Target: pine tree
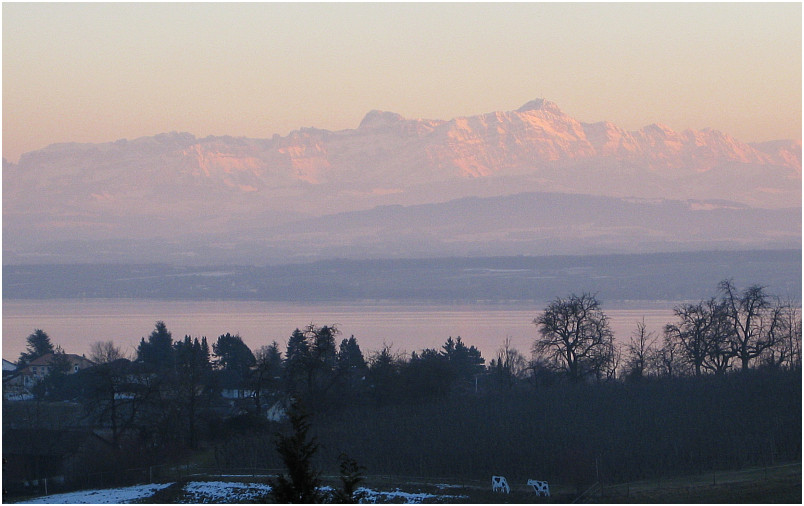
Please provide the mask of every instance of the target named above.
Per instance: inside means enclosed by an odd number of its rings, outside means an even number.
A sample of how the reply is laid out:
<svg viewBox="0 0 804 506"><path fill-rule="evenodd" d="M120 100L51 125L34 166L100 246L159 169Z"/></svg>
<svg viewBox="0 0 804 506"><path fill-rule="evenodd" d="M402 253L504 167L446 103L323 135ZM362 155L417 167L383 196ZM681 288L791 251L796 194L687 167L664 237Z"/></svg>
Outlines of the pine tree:
<svg viewBox="0 0 804 506"><path fill-rule="evenodd" d="M157 321L154 329L149 336L147 342L143 337L137 351L139 361L148 365L158 370L162 370L174 365L173 360L173 344L172 335L163 321Z"/></svg>
<svg viewBox="0 0 804 506"><path fill-rule="evenodd" d="M26 351L21 354L18 361L18 367L22 368L29 363L38 358L50 353L55 353L54 347L47 333L40 329L37 329L27 337L27 346Z"/></svg>
<svg viewBox="0 0 804 506"><path fill-rule="evenodd" d="M288 340L284 363L284 368L287 388L290 393L295 393L303 391L307 381L307 371L310 360L310 349L304 334L297 328L293 332Z"/></svg>
<svg viewBox="0 0 804 506"><path fill-rule="evenodd" d="M364 478L362 473L365 468L361 466L353 459L344 453L339 456L340 479L342 484L342 488L334 492L334 501L343 504L351 504L359 502L363 493L357 492L357 486Z"/></svg>
<svg viewBox="0 0 804 506"><path fill-rule="evenodd" d="M343 401L349 397L356 394L360 391L368 369L365 359L354 336L352 336L348 339L342 339L337 356L336 371L336 376L341 389L339 398Z"/></svg>
<svg viewBox="0 0 804 506"><path fill-rule="evenodd" d="M256 361L255 356L239 335L233 335L228 333L219 336L216 342L212 346L213 353L217 358L216 364L220 369L235 372L242 381L247 377L251 367L256 365Z"/></svg>
<svg viewBox="0 0 804 506"><path fill-rule="evenodd" d="M271 495L275 503L302 503L306 504L322 502L323 497L319 489L320 483L320 472L313 468L312 460L319 447L318 443L315 437L308 438L309 424L306 419L310 416L303 411L298 402L294 400L288 412L288 416L292 427L292 435L286 435L278 434L276 440L276 448L287 470L288 478L283 474L278 475L275 479L270 479Z"/></svg>
<svg viewBox="0 0 804 506"><path fill-rule="evenodd" d="M262 411L262 390L277 391L283 370L282 359L277 342L273 341L271 345L262 347L255 353L256 367L250 378L250 384L253 391L253 397L257 414Z"/></svg>

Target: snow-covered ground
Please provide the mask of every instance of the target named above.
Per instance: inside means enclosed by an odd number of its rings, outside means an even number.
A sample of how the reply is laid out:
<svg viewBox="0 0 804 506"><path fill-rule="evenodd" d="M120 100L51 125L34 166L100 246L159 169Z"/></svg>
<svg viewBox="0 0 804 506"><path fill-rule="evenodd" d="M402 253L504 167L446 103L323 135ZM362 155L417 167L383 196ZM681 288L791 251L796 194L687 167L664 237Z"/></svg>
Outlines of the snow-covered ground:
<svg viewBox="0 0 804 506"><path fill-rule="evenodd" d="M193 481L186 484L183 489L184 493L176 496L177 502L188 504L217 503L237 503L254 502L271 491L270 486L260 483L225 481ZM153 496L157 491L170 486L174 483L165 483L106 489L87 490L44 496L23 502L33 504L117 504L130 503ZM399 490L389 491L377 491L366 488L361 488L356 491L361 495L360 503L394 503L419 504L423 502L440 502L463 498L466 496L444 495L437 495L426 493L412 493ZM442 485L451 488L455 486Z"/></svg>
<svg viewBox="0 0 804 506"><path fill-rule="evenodd" d="M399 503L401 498L403 504L420 504L425 501L432 502L438 502L450 499L457 499L464 498L467 496L437 495L426 493L411 493L402 491L398 489L390 492L376 491L365 488L359 488L356 492L361 495L360 503Z"/></svg>
<svg viewBox="0 0 804 506"><path fill-rule="evenodd" d="M257 483L230 482L218 481L197 481L188 483L184 488L184 499L182 502L194 504L207 503L253 502L270 493L271 489L269 485Z"/></svg>
<svg viewBox="0 0 804 506"><path fill-rule="evenodd" d="M67 493L49 495L26 501L23 503L40 504L111 504L130 503L137 500L150 497L156 492L171 485L171 483L163 484L151 484L109 489L105 489L85 490Z"/></svg>

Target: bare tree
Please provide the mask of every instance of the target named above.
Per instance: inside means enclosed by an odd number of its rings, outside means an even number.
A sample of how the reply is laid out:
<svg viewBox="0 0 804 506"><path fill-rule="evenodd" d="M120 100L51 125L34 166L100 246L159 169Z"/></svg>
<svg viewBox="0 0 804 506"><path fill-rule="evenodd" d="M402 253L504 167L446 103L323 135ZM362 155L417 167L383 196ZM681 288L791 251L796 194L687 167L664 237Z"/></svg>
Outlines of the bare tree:
<svg viewBox="0 0 804 506"><path fill-rule="evenodd" d="M779 338L783 319L783 308L781 304L772 302L771 298L760 285L752 285L739 294L732 280L724 280L719 285L725 307L733 329L731 340L732 352L736 358L740 360L743 370L747 369L752 361L774 346Z"/></svg>
<svg viewBox="0 0 804 506"><path fill-rule="evenodd" d="M113 362L122 358L127 358L120 348L114 345L113 341L97 341L90 344L90 360L96 364L104 364Z"/></svg>
<svg viewBox="0 0 804 506"><path fill-rule="evenodd" d="M783 319L784 323L781 341L784 343L784 348L786 351L786 359L784 361L790 369L801 369L802 361L802 308L791 301L785 304L785 309L783 313Z"/></svg>
<svg viewBox="0 0 804 506"><path fill-rule="evenodd" d="M686 374L688 368L688 364L685 360L683 346L670 334L665 330L662 345L649 356L649 362L650 368L657 376L664 377L675 377Z"/></svg>
<svg viewBox="0 0 804 506"><path fill-rule="evenodd" d="M729 365L730 360L733 355L730 346L731 329L728 324L727 315L724 305L712 298L705 301L693 304L683 304L674 308L674 313L678 320L677 323L668 324L665 328L665 333L668 339L678 343L687 359L692 366L696 376L701 375L704 369L722 373Z"/></svg>
<svg viewBox="0 0 804 506"><path fill-rule="evenodd" d="M545 355L559 367L563 368L571 379L578 380L589 374L594 374L599 378L603 372L607 370L614 357L613 335L609 326L608 318L600 308L600 304L594 295L585 293L580 296L572 295L567 298L556 298L533 323L538 327L541 337L534 342L533 351L537 354Z"/></svg>
<svg viewBox="0 0 804 506"><path fill-rule="evenodd" d="M622 348L614 345L613 339L608 345L609 351L598 356L598 362L599 366L595 368L596 375L598 380L605 378L607 380L616 380L622 358Z"/></svg>
<svg viewBox="0 0 804 506"><path fill-rule="evenodd" d="M626 343L628 375L630 379L638 380L644 376L649 366L649 361L654 352L654 348L657 337L654 332L648 332L646 326L645 322L644 318L636 324L636 328L632 334L628 343Z"/></svg>
<svg viewBox="0 0 804 506"><path fill-rule="evenodd" d="M789 369L796 369L801 367L801 348L802 330L801 307L793 301L787 301L782 304L781 321L779 328L778 335L774 346L766 350L761 357L762 364L773 367L785 367Z"/></svg>
<svg viewBox="0 0 804 506"><path fill-rule="evenodd" d="M731 367L731 362L735 355L730 344L733 337L733 328L729 319L727 307L721 302L716 302L712 301L708 308L710 313L711 323L709 330L709 334L708 351L704 360L704 367L716 374L722 374Z"/></svg>
<svg viewBox="0 0 804 506"><path fill-rule="evenodd" d="M489 368L499 382L508 388L512 388L516 381L522 378L528 367L527 359L517 350L511 346L511 340L508 336L504 342L502 347L498 350L496 360L492 359Z"/></svg>

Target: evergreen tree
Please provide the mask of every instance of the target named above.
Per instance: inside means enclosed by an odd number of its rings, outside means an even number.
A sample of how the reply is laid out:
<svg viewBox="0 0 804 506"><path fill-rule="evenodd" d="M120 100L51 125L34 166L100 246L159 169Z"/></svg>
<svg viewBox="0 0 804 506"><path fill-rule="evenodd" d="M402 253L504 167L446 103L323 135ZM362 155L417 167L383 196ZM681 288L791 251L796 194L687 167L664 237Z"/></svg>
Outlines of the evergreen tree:
<svg viewBox="0 0 804 506"><path fill-rule="evenodd" d="M308 392L314 402L323 402L326 395L330 389L335 384L336 376L337 353L334 336L340 333L335 326L316 327L312 324L307 327L305 334L309 343L310 355L307 365L307 372Z"/></svg>
<svg viewBox="0 0 804 506"><path fill-rule="evenodd" d="M381 404L387 401L394 393L395 387L398 382L399 373L399 369L397 361L392 354L389 346L385 345L380 352L375 354L368 371L368 378L376 401Z"/></svg>
<svg viewBox="0 0 804 506"><path fill-rule="evenodd" d="M269 388L276 390L282 374L282 362L281 353L278 348L278 344L275 340L271 345L260 348L255 355L256 363L256 368L251 377L251 383L254 394L255 407L258 414L262 409L262 393L263 389Z"/></svg>
<svg viewBox="0 0 804 506"><path fill-rule="evenodd" d="M335 336L341 332L334 326L325 326L318 328L311 324L306 330L308 338L311 342L310 349L310 355L312 360L318 364L320 368L327 370L333 370L337 359L337 355L335 341Z"/></svg>
<svg viewBox="0 0 804 506"><path fill-rule="evenodd" d="M449 393L456 377L455 371L444 354L433 348L423 349L420 353L412 352L409 362L401 364L400 373L408 395L414 398L441 396ZM372 380L376 376L372 375Z"/></svg>
<svg viewBox="0 0 804 506"><path fill-rule="evenodd" d="M365 359L353 334L349 339L343 339L340 344L337 357L338 364L338 368L343 371L350 370L364 371L367 367Z"/></svg>
<svg viewBox="0 0 804 506"><path fill-rule="evenodd" d="M335 491L334 502L342 504L352 504L359 503L363 494L357 492L357 485L364 480L363 473L364 467L359 465L356 461L347 455L343 453L339 456L340 479L343 488Z"/></svg>
<svg viewBox="0 0 804 506"><path fill-rule="evenodd" d="M196 448L198 443L198 422L205 398L205 388L209 382L211 367L209 359L209 351L204 340L193 339L187 334L183 341L177 342L174 346L174 350L176 362L176 376L173 382L176 388L177 400L173 407L177 411L179 422L185 426L184 438L189 448Z"/></svg>
<svg viewBox="0 0 804 506"><path fill-rule="evenodd" d="M306 374L308 363L310 359L310 352L308 344L304 334L297 328L293 332L289 338L285 355L284 365L286 386L289 392L293 393L302 391L306 388L307 378Z"/></svg>
<svg viewBox="0 0 804 506"><path fill-rule="evenodd" d="M450 336L443 346L441 354L448 362L453 373L456 378L465 381L471 380L475 374L482 372L484 361L479 350L475 346L467 347L463 342L459 335L454 341Z"/></svg>
<svg viewBox="0 0 804 506"><path fill-rule="evenodd" d="M138 348L138 361L148 365L155 369L160 370L168 368L173 366L173 347L172 334L167 329L164 321L157 321L154 329L149 336L147 341L143 337Z"/></svg>
<svg viewBox="0 0 804 506"><path fill-rule="evenodd" d="M235 372L241 380L247 378L251 367L256 365L256 360L252 352L239 335L232 335L227 333L218 337L217 341L212 346L213 352L218 358L216 363L220 369Z"/></svg>
<svg viewBox="0 0 804 506"><path fill-rule="evenodd" d="M276 448L287 470L287 477L283 474L277 475L276 479L270 479L271 495L275 503L301 503L306 504L323 502L323 497L319 489L320 483L320 472L314 469L312 460L319 447L318 443L315 437L308 438L309 424L306 419L310 416L305 413L298 402L294 400L288 412L292 433L288 435L278 434L276 440Z"/></svg>
<svg viewBox="0 0 804 506"><path fill-rule="evenodd" d="M355 338L352 336L348 339L343 339L340 344L337 356L336 374L341 388L344 395L354 394L358 392L364 381L368 368L365 359Z"/></svg>
<svg viewBox="0 0 804 506"><path fill-rule="evenodd" d="M47 333L40 329L37 329L27 337L27 347L25 352L21 353L17 364L19 368L21 368L38 358L48 354L55 352L54 347Z"/></svg>

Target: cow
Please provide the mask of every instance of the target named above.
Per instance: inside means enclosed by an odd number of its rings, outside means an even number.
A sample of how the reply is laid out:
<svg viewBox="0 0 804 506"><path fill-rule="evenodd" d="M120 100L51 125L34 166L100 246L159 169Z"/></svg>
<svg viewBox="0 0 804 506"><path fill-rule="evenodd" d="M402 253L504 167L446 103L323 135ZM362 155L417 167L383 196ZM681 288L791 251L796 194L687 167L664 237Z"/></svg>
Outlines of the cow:
<svg viewBox="0 0 804 506"><path fill-rule="evenodd" d="M548 483L544 481L541 481L529 479L527 482L527 485L533 488L534 492L536 492L539 496L550 497L549 487Z"/></svg>
<svg viewBox="0 0 804 506"><path fill-rule="evenodd" d="M502 492L508 494L510 493L510 488L505 477L499 476L492 476L492 492Z"/></svg>

